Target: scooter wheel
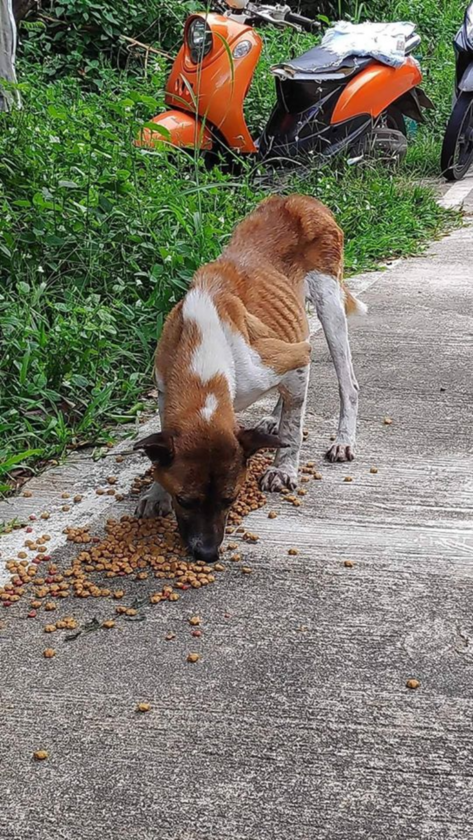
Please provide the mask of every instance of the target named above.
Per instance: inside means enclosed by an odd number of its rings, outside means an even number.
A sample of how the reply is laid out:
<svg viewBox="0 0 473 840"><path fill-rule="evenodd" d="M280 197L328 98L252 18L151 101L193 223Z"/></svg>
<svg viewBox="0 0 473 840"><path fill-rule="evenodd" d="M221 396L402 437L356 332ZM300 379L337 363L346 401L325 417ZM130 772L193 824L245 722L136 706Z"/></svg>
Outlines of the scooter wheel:
<svg viewBox="0 0 473 840"><path fill-rule="evenodd" d="M443 142L441 157L441 165L442 173L447 181L461 180L467 173L473 161L473 94L462 92L456 101L449 120Z"/></svg>

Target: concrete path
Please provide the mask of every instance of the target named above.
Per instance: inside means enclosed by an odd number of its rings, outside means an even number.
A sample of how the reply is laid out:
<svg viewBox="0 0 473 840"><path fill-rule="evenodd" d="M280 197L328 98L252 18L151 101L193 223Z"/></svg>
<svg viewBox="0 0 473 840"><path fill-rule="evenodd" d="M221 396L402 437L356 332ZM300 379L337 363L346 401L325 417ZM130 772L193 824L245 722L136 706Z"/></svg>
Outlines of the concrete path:
<svg viewBox="0 0 473 840"><path fill-rule="evenodd" d="M179 602L144 606L145 621L124 623L112 631L87 634L68 644L55 637L56 658L43 659L45 619L27 620L24 605L0 611L0 837L4 840L313 840L470 840L473 836L473 465L472 453L473 230L470 225L432 246L424 257L400 262L389 271L359 278L353 283L370 307L370 317L352 326L352 348L361 390L358 457L352 465L327 465L320 458L335 427L338 388L321 332L316 334L304 458L315 460L324 478L310 481L303 506L296 508L276 496L268 504L279 516L269 520L265 507L246 520L247 527L261 536L257 545L242 544L241 552L254 574L242 575L238 563L230 563L213 586L186 592ZM93 490L112 471L125 492L143 464L134 455L110 470L110 461L69 466L30 483L34 496L0 506L0 520L48 509L53 558L64 565L74 554L61 532L66 523L87 521L98 534L106 516L115 515L119 504ZM106 600L66 602L81 622L108 611ZM84 494L84 501L63 514L61 493L69 488ZM19 549L18 531L0 539L3 561ZM124 580L126 592L146 596L154 584ZM192 638L188 618L194 613L202 617L202 638ZM151 703L151 712L138 716L133 709L139 700ZM35 763L31 754L40 747L49 751L49 760ZM202 654L192 666L185 659L192 649ZM406 688L408 678L421 681L416 691ZM120 503L119 513L133 508L132 500ZM44 533L44 521L31 526Z"/></svg>

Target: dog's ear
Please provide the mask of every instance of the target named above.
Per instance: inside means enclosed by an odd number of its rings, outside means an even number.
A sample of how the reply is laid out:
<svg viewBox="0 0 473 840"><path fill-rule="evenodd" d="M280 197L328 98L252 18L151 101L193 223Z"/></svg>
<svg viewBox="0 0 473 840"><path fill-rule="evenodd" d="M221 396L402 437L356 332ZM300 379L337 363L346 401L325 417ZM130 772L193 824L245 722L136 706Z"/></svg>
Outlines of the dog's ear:
<svg viewBox="0 0 473 840"><path fill-rule="evenodd" d="M270 434L256 428L249 429L240 429L237 434L237 438L244 452L245 458L249 458L258 451L262 449L276 449L285 448L289 445L282 442L278 435Z"/></svg>
<svg viewBox="0 0 473 840"><path fill-rule="evenodd" d="M166 467L170 465L174 457L174 442L172 433L164 431L153 434L135 443L133 447L134 450L143 450L153 464L157 464L162 467Z"/></svg>

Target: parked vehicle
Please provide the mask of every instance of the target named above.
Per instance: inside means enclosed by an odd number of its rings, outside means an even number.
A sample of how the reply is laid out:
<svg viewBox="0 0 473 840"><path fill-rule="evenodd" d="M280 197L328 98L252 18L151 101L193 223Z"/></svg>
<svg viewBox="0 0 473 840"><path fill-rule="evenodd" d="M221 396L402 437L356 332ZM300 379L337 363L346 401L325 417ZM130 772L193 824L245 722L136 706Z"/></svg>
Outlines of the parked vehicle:
<svg viewBox="0 0 473 840"><path fill-rule="evenodd" d="M454 40L454 47L456 58L456 67L454 101L452 112L446 130L443 143L441 158L441 164L442 172L448 181L462 179L468 171L473 161L473 3L470 3L466 11L464 21Z"/></svg>
<svg viewBox="0 0 473 840"><path fill-rule="evenodd" d="M419 86L422 80L421 70L412 53L421 41L415 31L406 43L405 55L400 66L389 66L368 56L351 55L339 59L324 46L315 46L298 58L284 61L272 68L276 81L276 103L260 138L252 137L245 120L244 102L262 51L262 40L256 25L291 26L314 33L320 23L294 13L285 5L269 6L247 0L226 0L222 12L203 12L190 15L185 24L183 44L176 58L166 86L166 102L170 110L152 119L153 127L143 129L138 144L148 146L164 140L174 146L201 150L205 152L230 150L262 159L296 159L311 152L329 157L346 148L362 156L368 151L379 149L400 158L407 147L405 116L418 122L423 121L422 108L434 107Z"/></svg>

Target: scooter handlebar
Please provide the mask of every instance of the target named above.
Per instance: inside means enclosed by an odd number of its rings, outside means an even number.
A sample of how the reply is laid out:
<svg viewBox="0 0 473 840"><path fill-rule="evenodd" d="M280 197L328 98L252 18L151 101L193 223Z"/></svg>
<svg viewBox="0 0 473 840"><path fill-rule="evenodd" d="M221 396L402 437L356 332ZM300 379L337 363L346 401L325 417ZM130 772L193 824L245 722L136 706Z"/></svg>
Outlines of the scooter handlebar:
<svg viewBox="0 0 473 840"><path fill-rule="evenodd" d="M307 31L311 32L320 29L321 25L320 22L313 20L299 14L290 12L285 16L284 20L290 23L293 23L300 26Z"/></svg>

